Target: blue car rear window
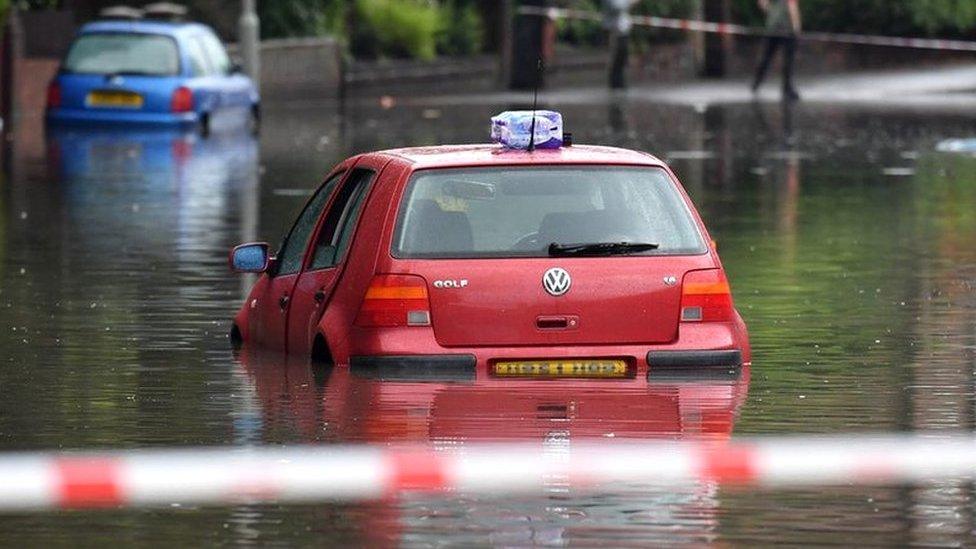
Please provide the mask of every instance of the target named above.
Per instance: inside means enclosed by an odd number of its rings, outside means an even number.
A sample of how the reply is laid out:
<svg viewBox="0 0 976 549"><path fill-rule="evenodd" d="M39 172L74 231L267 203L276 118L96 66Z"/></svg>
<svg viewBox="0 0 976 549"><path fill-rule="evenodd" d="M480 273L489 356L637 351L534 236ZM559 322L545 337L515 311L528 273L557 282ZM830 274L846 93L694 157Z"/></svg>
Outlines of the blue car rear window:
<svg viewBox="0 0 976 549"><path fill-rule="evenodd" d="M131 33L92 33L83 35L74 42L63 64L63 69L67 72L93 74L128 74L158 76L170 76L178 74L180 65L178 51L175 41L170 37L159 35Z"/></svg>

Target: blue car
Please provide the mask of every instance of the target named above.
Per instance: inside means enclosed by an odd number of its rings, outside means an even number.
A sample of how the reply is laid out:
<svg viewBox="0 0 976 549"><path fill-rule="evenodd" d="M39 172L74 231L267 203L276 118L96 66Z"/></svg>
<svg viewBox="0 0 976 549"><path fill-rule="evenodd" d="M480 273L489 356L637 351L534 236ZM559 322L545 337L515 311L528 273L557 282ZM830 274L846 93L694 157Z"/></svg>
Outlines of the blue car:
<svg viewBox="0 0 976 549"><path fill-rule="evenodd" d="M48 89L47 106L47 121L49 125L131 124L199 129L204 135L214 129L232 126L246 126L256 130L260 117L260 98L253 82L232 63L219 39L209 27L196 23L143 20L107 20L87 24L81 29Z"/></svg>

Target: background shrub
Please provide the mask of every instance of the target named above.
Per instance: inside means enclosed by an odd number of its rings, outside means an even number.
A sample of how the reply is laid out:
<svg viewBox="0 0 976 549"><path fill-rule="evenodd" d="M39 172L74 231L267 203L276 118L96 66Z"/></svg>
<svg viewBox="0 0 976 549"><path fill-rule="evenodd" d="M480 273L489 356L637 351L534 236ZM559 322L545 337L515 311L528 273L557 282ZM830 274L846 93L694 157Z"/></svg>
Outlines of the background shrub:
<svg viewBox="0 0 976 549"><path fill-rule="evenodd" d="M484 23L475 1L471 0L443 0L440 9L439 27L436 44L437 52L444 55L469 55L481 52L484 44Z"/></svg>
<svg viewBox="0 0 976 549"><path fill-rule="evenodd" d="M488 25L480 18L485 6L499 0L263 0L259 4L264 37L332 35L345 37L354 57L409 57L429 59L436 55L468 55L482 51L487 30L494 30L494 22ZM911 36L939 36L976 39L976 0L800 0L804 16L804 25L808 30ZM559 20L556 25L560 42L587 47L602 47L606 45L606 32L599 21ZM700 0L639 0L632 13L674 17L694 17ZM639 49L655 42L684 40L683 32L635 27L633 34L635 46ZM755 0L733 0L733 22L761 27L764 18ZM555 5L602 12L603 0L555 0ZM51 3L55 0L29 0L35 4Z"/></svg>
<svg viewBox="0 0 976 549"><path fill-rule="evenodd" d="M436 56L436 39L441 21L438 4L419 0L355 0L354 24L350 44L354 57L374 58L388 56L430 60Z"/></svg>

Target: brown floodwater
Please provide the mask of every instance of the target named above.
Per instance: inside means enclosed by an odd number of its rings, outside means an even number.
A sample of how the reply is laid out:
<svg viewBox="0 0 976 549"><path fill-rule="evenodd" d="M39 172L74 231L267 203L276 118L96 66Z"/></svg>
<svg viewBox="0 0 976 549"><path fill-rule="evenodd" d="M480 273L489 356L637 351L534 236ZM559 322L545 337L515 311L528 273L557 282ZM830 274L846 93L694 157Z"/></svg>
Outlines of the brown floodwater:
<svg viewBox="0 0 976 549"><path fill-rule="evenodd" d="M754 354L753 368L730 376L660 376L624 382L503 383L439 378L372 379L249 350L235 354L227 341L230 319L252 280L228 272L226 251L244 240L278 241L307 194L334 163L353 153L382 147L485 141L489 115L514 106L471 96L443 106L432 100L412 100L384 109L377 104L269 106L261 139L227 133L207 138L145 131L42 132L37 125L14 136L0 190L0 451L192 446L418 442L440 447L486 440L530 441L557 453L586 438L720 439L753 435L974 430L976 411L976 158L934 152L940 139L972 135L976 114L930 108L918 112L829 105L731 105L698 109L601 96L560 106L576 141L645 149L670 161L696 202L719 245L739 307L750 328ZM0 544L13 546L136 545L527 545L617 546L663 544L969 545L976 525L973 485L949 481L931 486L754 491L698 484L668 489L621 485L593 494L556 487L535 497L409 496L400 501L350 505L187 507L0 515Z"/></svg>

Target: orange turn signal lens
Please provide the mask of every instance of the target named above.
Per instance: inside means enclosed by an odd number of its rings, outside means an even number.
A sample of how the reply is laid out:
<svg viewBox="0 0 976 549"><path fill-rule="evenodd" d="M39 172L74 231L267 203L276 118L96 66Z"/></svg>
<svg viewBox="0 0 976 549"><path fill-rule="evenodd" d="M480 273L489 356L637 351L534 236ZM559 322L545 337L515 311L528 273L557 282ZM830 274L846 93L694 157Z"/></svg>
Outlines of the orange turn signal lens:
<svg viewBox="0 0 976 549"><path fill-rule="evenodd" d="M681 321L688 322L721 322L733 320L734 309L729 285L722 271L718 269L691 271L685 275L682 287L681 314Z"/></svg>
<svg viewBox="0 0 976 549"><path fill-rule="evenodd" d="M356 320L356 325L367 327L430 326L430 307L426 282L422 277L411 275L387 275L376 275L367 290Z"/></svg>

